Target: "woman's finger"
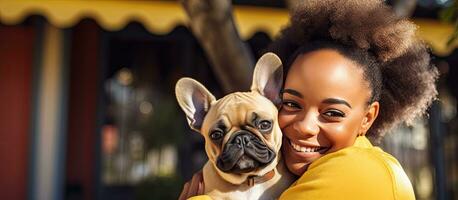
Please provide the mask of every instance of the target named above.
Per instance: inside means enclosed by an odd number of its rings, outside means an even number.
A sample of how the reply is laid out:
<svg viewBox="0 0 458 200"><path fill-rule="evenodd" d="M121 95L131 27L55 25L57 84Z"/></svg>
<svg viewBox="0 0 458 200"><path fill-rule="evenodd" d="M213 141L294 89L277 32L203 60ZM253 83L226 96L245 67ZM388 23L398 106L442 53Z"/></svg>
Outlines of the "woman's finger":
<svg viewBox="0 0 458 200"><path fill-rule="evenodd" d="M179 200L186 200L188 198L189 186L190 186L189 182L186 182L181 193L179 197Z"/></svg>
<svg viewBox="0 0 458 200"><path fill-rule="evenodd" d="M200 182L199 183L198 191L197 195L201 195L204 194L204 182L202 181Z"/></svg>
<svg viewBox="0 0 458 200"><path fill-rule="evenodd" d="M204 194L205 188L205 184L203 178L203 174L201 170L199 171L195 174L197 180L199 180L198 183L199 183L198 186L197 195L201 195Z"/></svg>
<svg viewBox="0 0 458 200"><path fill-rule="evenodd" d="M189 189L188 195L189 197L189 195L194 196L198 195L199 185L201 181L202 183L202 178L201 173L197 173L193 175Z"/></svg>

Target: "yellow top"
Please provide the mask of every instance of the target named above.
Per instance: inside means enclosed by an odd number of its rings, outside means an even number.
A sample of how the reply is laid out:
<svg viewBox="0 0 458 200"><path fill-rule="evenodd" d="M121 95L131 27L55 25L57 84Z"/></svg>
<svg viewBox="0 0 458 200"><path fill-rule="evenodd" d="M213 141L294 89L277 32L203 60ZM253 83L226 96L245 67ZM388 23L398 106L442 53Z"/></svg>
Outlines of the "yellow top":
<svg viewBox="0 0 458 200"><path fill-rule="evenodd" d="M281 195L280 199L286 200L293 199L350 199L354 200L359 199L383 200L396 199L415 199L412 186L407 176L397 160L392 156L371 144L367 138L363 136L358 138L353 146L324 156L311 164L308 170L288 189Z"/></svg>
<svg viewBox="0 0 458 200"><path fill-rule="evenodd" d="M317 160L311 164L306 172L289 188L280 196L280 200L312 199L349 199L356 200L360 199L365 200L369 199L374 200L388 200L393 199L406 200L415 199L412 186L406 174L397 160L392 156L377 147L374 147L366 137L362 136L357 138L354 145L336 152L328 154ZM211 199L205 195L192 198L191 199L200 200Z"/></svg>

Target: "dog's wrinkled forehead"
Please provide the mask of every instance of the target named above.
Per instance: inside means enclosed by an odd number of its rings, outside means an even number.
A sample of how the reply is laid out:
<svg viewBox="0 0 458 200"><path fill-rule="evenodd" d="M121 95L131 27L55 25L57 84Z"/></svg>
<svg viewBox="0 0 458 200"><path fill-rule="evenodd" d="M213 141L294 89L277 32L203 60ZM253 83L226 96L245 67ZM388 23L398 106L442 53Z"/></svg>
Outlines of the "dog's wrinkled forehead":
<svg viewBox="0 0 458 200"><path fill-rule="evenodd" d="M213 105L208 114L209 115L205 118L214 119L217 121L221 121L221 118L226 118L232 126L243 125L251 121L254 114L259 117L272 119L276 119L277 114L277 110L274 104L268 99L261 95L257 93L251 92L237 92L228 95L220 99ZM216 121L207 121L204 122L204 126L212 126L210 125Z"/></svg>

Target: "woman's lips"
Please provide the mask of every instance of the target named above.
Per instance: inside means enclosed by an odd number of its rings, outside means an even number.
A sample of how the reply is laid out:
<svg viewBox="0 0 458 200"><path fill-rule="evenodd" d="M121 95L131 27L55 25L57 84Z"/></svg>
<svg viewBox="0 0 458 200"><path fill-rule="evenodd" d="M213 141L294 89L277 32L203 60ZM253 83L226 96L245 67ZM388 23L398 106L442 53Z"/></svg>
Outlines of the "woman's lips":
<svg viewBox="0 0 458 200"><path fill-rule="evenodd" d="M317 145L301 145L293 142L289 139L287 137L288 142L291 147L291 149L298 153L303 154L304 156L308 155L323 154L328 150L329 150L329 147L324 147Z"/></svg>

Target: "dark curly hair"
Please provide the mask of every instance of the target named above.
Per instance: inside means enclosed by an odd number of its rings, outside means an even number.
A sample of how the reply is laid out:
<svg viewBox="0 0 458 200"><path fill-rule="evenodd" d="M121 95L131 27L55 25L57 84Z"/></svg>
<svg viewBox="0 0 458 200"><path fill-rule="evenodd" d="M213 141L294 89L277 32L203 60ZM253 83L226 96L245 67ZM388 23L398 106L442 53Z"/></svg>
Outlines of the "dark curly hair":
<svg viewBox="0 0 458 200"><path fill-rule="evenodd" d="M379 101L381 107L378 117L366 135L377 141L390 129L402 122L409 124L418 116L423 115L437 94L435 84L438 74L437 70L430 62L430 57L427 46L415 36L417 26L405 19L397 18L391 8L379 0L368 0L364 1L356 0L337 1L333 0L308 0L299 5L292 11L290 23L267 49L277 54L285 65L286 73L293 60L300 54L310 51L326 48L333 49L357 63L363 70L363 76L369 84L371 91L371 97L370 102Z"/></svg>

